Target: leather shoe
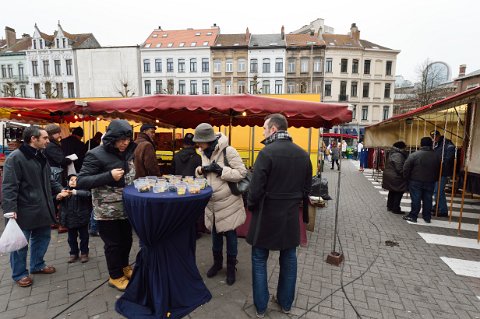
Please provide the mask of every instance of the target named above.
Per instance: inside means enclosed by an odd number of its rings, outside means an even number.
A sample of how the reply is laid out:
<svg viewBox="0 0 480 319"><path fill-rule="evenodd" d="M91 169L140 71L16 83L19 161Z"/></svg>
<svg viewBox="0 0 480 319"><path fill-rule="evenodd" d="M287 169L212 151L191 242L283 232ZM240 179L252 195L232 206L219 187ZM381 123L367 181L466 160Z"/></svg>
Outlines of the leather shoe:
<svg viewBox="0 0 480 319"><path fill-rule="evenodd" d="M85 263L89 261L89 259L88 254L82 254L81 256L80 254L80 259L81 263Z"/></svg>
<svg viewBox="0 0 480 319"><path fill-rule="evenodd" d="M417 219L407 215L408 216L403 216L402 218L407 221L409 221L415 223L417 222Z"/></svg>
<svg viewBox="0 0 480 319"><path fill-rule="evenodd" d="M424 219L425 223L431 223L431 220L429 219Z"/></svg>
<svg viewBox="0 0 480 319"><path fill-rule="evenodd" d="M33 283L33 281L31 277L30 276L26 276L17 281L16 282L19 287L28 287L32 285Z"/></svg>
<svg viewBox="0 0 480 319"><path fill-rule="evenodd" d="M42 269L37 271L31 272L34 274L51 274L56 272L56 271L55 267L51 266L46 266Z"/></svg>
<svg viewBox="0 0 480 319"><path fill-rule="evenodd" d="M394 211L392 210L391 212L394 214L403 214L406 212L400 211L402 210Z"/></svg>
<svg viewBox="0 0 480 319"><path fill-rule="evenodd" d="M78 256L76 255L70 255L70 256L67 262L69 263L73 263L77 261L78 260Z"/></svg>

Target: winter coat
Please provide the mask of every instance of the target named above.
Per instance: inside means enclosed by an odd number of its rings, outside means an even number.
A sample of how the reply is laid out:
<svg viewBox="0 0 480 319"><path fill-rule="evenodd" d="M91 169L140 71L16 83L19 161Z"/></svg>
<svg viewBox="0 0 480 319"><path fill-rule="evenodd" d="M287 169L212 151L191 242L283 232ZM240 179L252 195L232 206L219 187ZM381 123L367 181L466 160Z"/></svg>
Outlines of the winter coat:
<svg viewBox="0 0 480 319"><path fill-rule="evenodd" d="M47 159L50 166L52 167L56 167L64 169L72 162L70 159L66 158L62 148L58 142L54 140L50 139L50 143L47 144L46 148L44 153Z"/></svg>
<svg viewBox="0 0 480 319"><path fill-rule="evenodd" d="M195 170L198 166L202 165L202 159L200 155L196 151L194 147L185 147L173 156L173 175L191 176L195 176Z"/></svg>
<svg viewBox="0 0 480 319"><path fill-rule="evenodd" d="M438 180L439 171L440 165L440 161L431 147L421 147L419 150L410 155L407 159L404 164L403 171L403 176L408 180L423 182L434 182Z"/></svg>
<svg viewBox="0 0 480 319"><path fill-rule="evenodd" d="M136 144L131 141L125 151L121 153L114 146L115 142L118 138L126 135L132 129L128 123L121 121L118 122L112 121L107 132L103 138L103 144L87 152L83 165L77 180L77 188L82 189L91 189L94 211L94 220L121 220L127 218L123 206L123 191L124 187L132 182L135 174L135 170L133 162L133 155ZM118 181L114 180L110 170L116 168L122 168L125 172L124 176Z"/></svg>
<svg viewBox="0 0 480 319"><path fill-rule="evenodd" d="M92 203L91 192L86 190L75 189L75 193L68 197L64 198L60 201L61 209L61 214L60 223L64 226L70 228L77 228L88 225L92 208Z"/></svg>
<svg viewBox="0 0 480 319"><path fill-rule="evenodd" d="M312 177L312 167L310 159L306 152L290 140L280 139L266 145L260 152L255 163L253 175L248 194L248 207L252 214L252 218L247 237L247 242L256 247L274 250L281 250L295 247L300 244L299 208L303 198L310 193ZM255 233L258 228L258 237L255 242ZM259 215L261 210L261 218Z"/></svg>
<svg viewBox="0 0 480 319"><path fill-rule="evenodd" d="M454 163L455 153L455 146L451 140L447 139L443 136L441 136L438 141L434 146L434 150L440 160L441 160L442 156L443 149L445 149L443 156L443 161L442 176L452 176L453 174ZM443 144L445 138L445 146Z"/></svg>
<svg viewBox="0 0 480 319"><path fill-rule="evenodd" d="M12 152L7 158L5 162L3 173L2 194L3 194L2 207L4 212L17 212L17 222L22 230L30 230L51 225L55 222L55 210L53 198L62 190L61 185L51 180L51 176L50 167L44 154L28 145L22 144L19 149Z"/></svg>
<svg viewBox="0 0 480 319"><path fill-rule="evenodd" d="M62 139L61 144L63 151L66 156L73 154L77 155L78 159L74 161L74 166L77 173L81 170L81 169L86 152L86 148L84 143L75 136L74 135L70 135L70 136L64 139Z"/></svg>
<svg viewBox="0 0 480 319"><path fill-rule="evenodd" d="M340 148L339 150L338 146L334 146L336 147L332 147L331 152L332 156L332 160L338 160L340 157Z"/></svg>
<svg viewBox="0 0 480 319"><path fill-rule="evenodd" d="M134 152L135 175L135 179L140 177L151 176L159 176L161 175L156 156L155 151L155 146L153 142L147 134L141 132L139 133L136 142L137 146Z"/></svg>
<svg viewBox="0 0 480 319"><path fill-rule="evenodd" d="M403 168L405 161L408 156L407 152L393 146L389 153L389 155L383 173L382 183L382 187L390 191L399 192L406 192L408 189L408 185L407 181L403 176Z"/></svg>
<svg viewBox="0 0 480 319"><path fill-rule="evenodd" d="M212 196L207 205L205 211L205 226L211 231L214 224L218 233L233 230L244 223L246 219L246 215L242 198L241 196L237 196L232 194L228 185L228 181L235 182L239 181L245 177L247 172L241 158L236 149L228 145L228 140L226 136L218 132L218 142L209 160L202 151L202 166L210 165L214 161L223 168L221 176L219 176L215 173L207 173L205 177L212 188L213 192ZM224 165L224 159L223 150L225 147L228 162L230 167ZM201 167L197 167L195 175L199 176Z"/></svg>

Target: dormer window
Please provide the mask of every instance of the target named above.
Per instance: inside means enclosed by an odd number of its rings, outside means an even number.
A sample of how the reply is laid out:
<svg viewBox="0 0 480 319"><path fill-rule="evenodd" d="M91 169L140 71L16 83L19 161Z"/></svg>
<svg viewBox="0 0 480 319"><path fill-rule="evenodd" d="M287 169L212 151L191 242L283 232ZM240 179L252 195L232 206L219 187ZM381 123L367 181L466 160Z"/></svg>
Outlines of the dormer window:
<svg viewBox="0 0 480 319"><path fill-rule="evenodd" d="M167 34L163 34L162 37L165 38L169 35Z"/></svg>
<svg viewBox="0 0 480 319"><path fill-rule="evenodd" d="M156 45L157 48L161 47L162 43L159 43L157 44Z"/></svg>
<svg viewBox="0 0 480 319"><path fill-rule="evenodd" d="M59 47L60 42L58 38L56 40L56 47L59 48L60 46Z"/></svg>
<svg viewBox="0 0 480 319"><path fill-rule="evenodd" d="M169 44L166 46L171 47L173 46L173 43L167 43Z"/></svg>
<svg viewBox="0 0 480 319"><path fill-rule="evenodd" d="M37 49L36 40L33 40L33 49Z"/></svg>
<svg viewBox="0 0 480 319"><path fill-rule="evenodd" d="M201 34L202 33L199 32L195 33L195 36L200 36Z"/></svg>
<svg viewBox="0 0 480 319"><path fill-rule="evenodd" d="M146 43L144 47L146 48L150 48L151 44L149 43L147 43L147 45Z"/></svg>
<svg viewBox="0 0 480 319"><path fill-rule="evenodd" d="M40 38L39 43L40 49L43 49L43 40L41 39Z"/></svg>
<svg viewBox="0 0 480 319"><path fill-rule="evenodd" d="M212 35L212 32L206 32L208 33L205 35L210 36Z"/></svg>
<svg viewBox="0 0 480 319"><path fill-rule="evenodd" d="M66 48L66 38L62 38L63 48Z"/></svg>
<svg viewBox="0 0 480 319"><path fill-rule="evenodd" d="M154 34L153 33L152 38L157 38L159 36L156 34Z"/></svg>
<svg viewBox="0 0 480 319"><path fill-rule="evenodd" d="M185 43L186 42L181 42L179 45L179 47L184 47Z"/></svg>
<svg viewBox="0 0 480 319"><path fill-rule="evenodd" d="M204 43L203 41L203 46L208 46L208 43L210 42L206 41Z"/></svg>
<svg viewBox="0 0 480 319"><path fill-rule="evenodd" d="M195 47L196 46L196 42L192 42L191 45L191 47Z"/></svg>

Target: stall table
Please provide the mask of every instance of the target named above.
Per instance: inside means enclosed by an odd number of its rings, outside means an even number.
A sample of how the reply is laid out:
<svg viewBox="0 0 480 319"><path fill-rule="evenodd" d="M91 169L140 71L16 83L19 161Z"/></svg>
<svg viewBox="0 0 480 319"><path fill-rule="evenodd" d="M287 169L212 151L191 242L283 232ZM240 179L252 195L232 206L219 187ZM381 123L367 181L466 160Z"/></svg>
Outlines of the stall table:
<svg viewBox="0 0 480 319"><path fill-rule="evenodd" d="M204 283L196 265L195 256L196 235L195 223L199 216L203 214L212 193L210 186L197 194L178 195L174 192L156 193L139 193L132 185L124 188L124 201L125 209L133 228L139 237L141 249L137 256L133 275L125 292L116 303L116 311L128 318L167 318L171 319L184 317L199 306L209 301L212 297Z"/></svg>

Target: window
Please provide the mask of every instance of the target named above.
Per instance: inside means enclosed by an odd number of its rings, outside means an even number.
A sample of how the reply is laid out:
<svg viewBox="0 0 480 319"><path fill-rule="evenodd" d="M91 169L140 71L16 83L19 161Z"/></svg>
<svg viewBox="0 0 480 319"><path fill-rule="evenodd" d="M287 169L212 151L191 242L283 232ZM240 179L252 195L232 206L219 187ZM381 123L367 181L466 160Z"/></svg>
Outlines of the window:
<svg viewBox="0 0 480 319"><path fill-rule="evenodd" d="M364 74L370 74L370 68L371 60L365 60L364 63Z"/></svg>
<svg viewBox="0 0 480 319"><path fill-rule="evenodd" d="M239 94L243 94L246 93L246 82L242 80L238 81L238 92Z"/></svg>
<svg viewBox="0 0 480 319"><path fill-rule="evenodd" d="M332 71L332 58L328 58L326 59L325 68L325 72L327 73L331 73Z"/></svg>
<svg viewBox="0 0 480 319"><path fill-rule="evenodd" d="M357 107L356 105L352 105L352 119L356 119L356 115Z"/></svg>
<svg viewBox="0 0 480 319"><path fill-rule="evenodd" d="M392 61L386 61L386 75L392 75Z"/></svg>
<svg viewBox="0 0 480 319"><path fill-rule="evenodd" d="M18 66L18 72L19 78L20 80L24 80L24 67L22 63L21 62Z"/></svg>
<svg viewBox="0 0 480 319"><path fill-rule="evenodd" d="M36 40L33 40L33 49L37 49Z"/></svg>
<svg viewBox="0 0 480 319"><path fill-rule="evenodd" d="M54 60L54 68L55 76L60 76L61 74L61 61L59 60Z"/></svg>
<svg viewBox="0 0 480 319"><path fill-rule="evenodd" d="M313 69L314 67L314 72L322 72L321 66L322 68L322 62L320 58L315 58L314 60L314 64Z"/></svg>
<svg viewBox="0 0 480 319"><path fill-rule="evenodd" d="M369 97L369 83L363 83L363 92L362 97L367 98Z"/></svg>
<svg viewBox="0 0 480 319"><path fill-rule="evenodd" d="M63 98L63 83L56 83L56 88L57 98Z"/></svg>
<svg viewBox="0 0 480 319"><path fill-rule="evenodd" d="M37 83L35 84L34 85L34 96L36 99L40 99L40 85L41 84Z"/></svg>
<svg viewBox="0 0 480 319"><path fill-rule="evenodd" d="M341 73L347 73L348 67L348 59L341 59Z"/></svg>
<svg viewBox="0 0 480 319"><path fill-rule="evenodd" d="M324 91L325 96L331 96L331 81L326 81L325 84L325 93Z"/></svg>
<svg viewBox="0 0 480 319"><path fill-rule="evenodd" d="M227 82L226 80L226 94L232 94L232 83L229 79Z"/></svg>
<svg viewBox="0 0 480 319"><path fill-rule="evenodd" d="M43 40L41 39L40 38L39 43L40 49L43 49Z"/></svg>
<svg viewBox="0 0 480 319"><path fill-rule="evenodd" d="M359 60L357 59L353 59L352 64L352 74L358 74L358 72Z"/></svg>
<svg viewBox="0 0 480 319"><path fill-rule="evenodd" d="M385 83L384 96L384 98L390 98L391 84L389 83Z"/></svg>
<svg viewBox="0 0 480 319"><path fill-rule="evenodd" d="M190 72L197 72L197 62L196 58L192 58L191 60L190 58Z"/></svg>
<svg viewBox="0 0 480 319"><path fill-rule="evenodd" d="M225 72L233 72L233 60L231 59L227 59L226 62L226 67Z"/></svg>
<svg viewBox="0 0 480 319"><path fill-rule="evenodd" d="M179 80L179 89L177 93L178 94L183 95L187 94L185 92L186 89L185 80Z"/></svg>
<svg viewBox="0 0 480 319"><path fill-rule="evenodd" d="M351 84L351 97L357 97L358 95L358 82L356 81L352 81Z"/></svg>
<svg viewBox="0 0 480 319"><path fill-rule="evenodd" d="M295 84L292 82L288 82L287 85L287 94L291 94L295 93Z"/></svg>
<svg viewBox="0 0 480 319"><path fill-rule="evenodd" d="M32 72L33 76L38 76L38 61L32 61ZM3 74L3 65L2 67L2 76Z"/></svg>
<svg viewBox="0 0 480 319"><path fill-rule="evenodd" d="M246 60L244 59L239 59L238 62L238 68L237 72L245 72L246 70Z"/></svg>
<svg viewBox="0 0 480 319"><path fill-rule="evenodd" d="M384 106L383 109L383 120L385 120L389 118L389 108L390 110L389 106Z"/></svg>
<svg viewBox="0 0 480 319"><path fill-rule="evenodd" d="M155 94L162 94L162 80L156 80L156 83Z"/></svg>
<svg viewBox="0 0 480 319"><path fill-rule="evenodd" d="M48 81L44 83L44 93L46 98L49 99L49 98L53 98L54 96L52 89L52 83Z"/></svg>
<svg viewBox="0 0 480 319"><path fill-rule="evenodd" d="M185 59L178 59L178 73L184 73L185 71Z"/></svg>
<svg viewBox="0 0 480 319"><path fill-rule="evenodd" d="M263 65L262 69L263 73L270 73L270 59L266 58L264 58L263 61Z"/></svg>
<svg viewBox="0 0 480 319"><path fill-rule="evenodd" d="M6 67L5 65L1 65L2 73L2 78L6 78L7 76ZM33 64L33 61L32 62Z"/></svg>
<svg viewBox="0 0 480 319"><path fill-rule="evenodd" d="M262 93L265 94L270 94L270 81L268 80L264 80L262 84Z"/></svg>
<svg viewBox="0 0 480 319"><path fill-rule="evenodd" d="M9 78L13 78L13 67L10 63L8 66L8 76Z"/></svg>
<svg viewBox="0 0 480 319"><path fill-rule="evenodd" d="M302 58L300 63L301 68L300 72L303 73L308 73L309 71L309 59L305 58Z"/></svg>
<svg viewBox="0 0 480 319"><path fill-rule="evenodd" d="M148 59L144 59L143 63L144 67L144 73L149 73L150 71L150 60Z"/></svg>
<svg viewBox="0 0 480 319"><path fill-rule="evenodd" d="M214 94L221 94L221 82L219 81L215 81L214 84Z"/></svg>
<svg viewBox="0 0 480 319"><path fill-rule="evenodd" d="M209 72L209 58L202 58L202 72Z"/></svg>
<svg viewBox="0 0 480 319"><path fill-rule="evenodd" d="M250 81L249 93L252 94L256 94L258 93L257 88L257 82L255 79L254 81Z"/></svg>
<svg viewBox="0 0 480 319"><path fill-rule="evenodd" d="M282 80L276 80L275 83L275 94L282 94L283 92L283 85Z"/></svg>
<svg viewBox="0 0 480 319"><path fill-rule="evenodd" d="M295 73L295 59L289 59L288 62L288 73Z"/></svg>
<svg viewBox="0 0 480 319"><path fill-rule="evenodd" d="M210 94L209 89L209 80L202 80L202 94Z"/></svg>
<svg viewBox="0 0 480 319"><path fill-rule="evenodd" d="M150 95L151 93L151 81L149 80L145 80L144 85L145 91L144 89L146 96L147 94Z"/></svg>
<svg viewBox="0 0 480 319"><path fill-rule="evenodd" d="M59 44L59 40L57 37L56 42L56 47L59 48L60 48Z"/></svg>
<svg viewBox="0 0 480 319"><path fill-rule="evenodd" d="M221 60L219 59L217 59L213 61L214 65L214 72L221 72Z"/></svg>
<svg viewBox="0 0 480 319"><path fill-rule="evenodd" d="M192 42L190 46L193 47L197 46L196 45L196 42Z"/></svg>
<svg viewBox="0 0 480 319"><path fill-rule="evenodd" d="M278 72L283 72L283 59L281 58L277 58L275 64L275 72L280 73Z"/></svg>
<svg viewBox="0 0 480 319"><path fill-rule="evenodd" d="M65 59L66 65L66 69L67 75L72 75L72 61L71 59L67 59L66 61Z"/></svg>
<svg viewBox="0 0 480 319"><path fill-rule="evenodd" d="M258 73L258 60L256 59L251 59L250 62L250 72L253 73Z"/></svg>
<svg viewBox="0 0 480 319"><path fill-rule="evenodd" d="M162 72L162 60L160 59L155 59L155 72Z"/></svg>
<svg viewBox="0 0 480 319"><path fill-rule="evenodd" d="M340 84L340 90L339 101L347 101L348 99L347 94L346 96L347 85L347 81L341 81Z"/></svg>
<svg viewBox="0 0 480 319"><path fill-rule="evenodd" d="M191 80L190 83L190 94L192 95L196 95L198 94L197 87L197 81L195 80Z"/></svg>
<svg viewBox="0 0 480 319"><path fill-rule="evenodd" d="M49 67L49 61L47 60L43 60L43 72L44 76L50 76Z"/></svg>
<svg viewBox="0 0 480 319"><path fill-rule="evenodd" d="M21 85L20 88L20 96L24 98L26 97L26 87L25 85Z"/></svg>
<svg viewBox="0 0 480 319"><path fill-rule="evenodd" d="M67 83L68 97L70 98L74 98L75 96L74 88L74 84L73 82L69 82Z"/></svg>
<svg viewBox="0 0 480 319"><path fill-rule="evenodd" d="M170 58L168 59L167 60L167 72L172 72L174 71L173 60L174 59Z"/></svg>
<svg viewBox="0 0 480 319"><path fill-rule="evenodd" d="M368 120L368 106L362 106L362 116L361 120L364 121Z"/></svg>
<svg viewBox="0 0 480 319"><path fill-rule="evenodd" d="M66 48L66 38L62 38L63 49L64 48Z"/></svg>
<svg viewBox="0 0 480 319"><path fill-rule="evenodd" d="M181 42L180 44L179 42L179 47L184 47L185 46L185 42Z"/></svg>

